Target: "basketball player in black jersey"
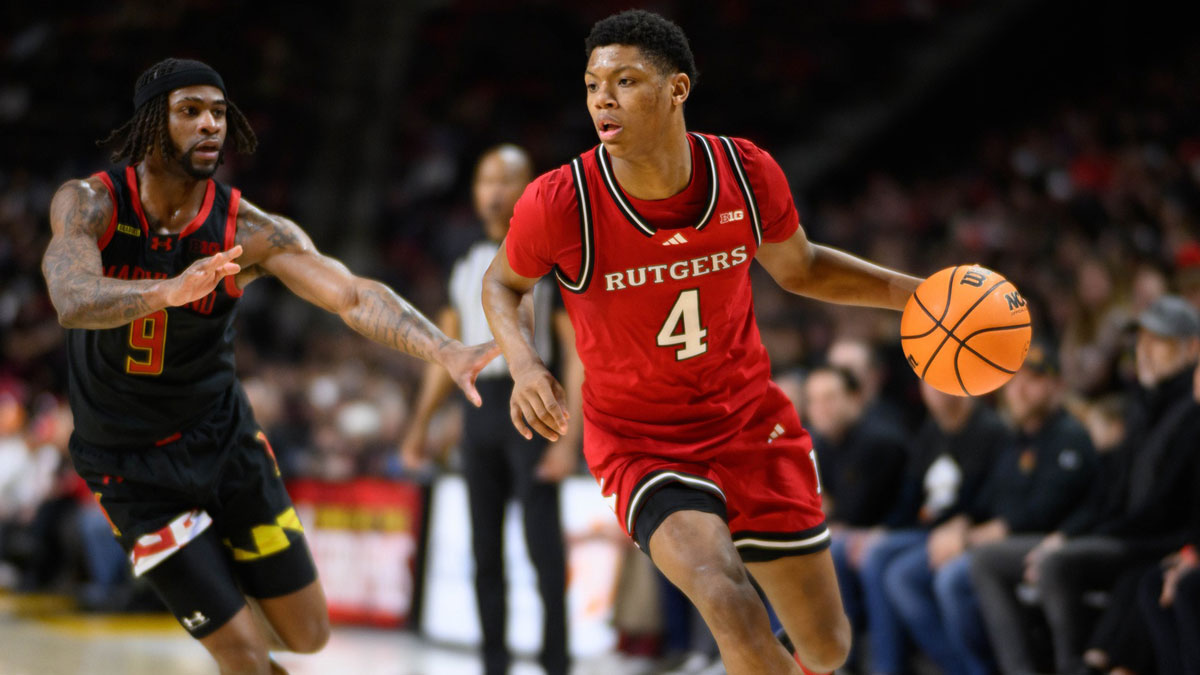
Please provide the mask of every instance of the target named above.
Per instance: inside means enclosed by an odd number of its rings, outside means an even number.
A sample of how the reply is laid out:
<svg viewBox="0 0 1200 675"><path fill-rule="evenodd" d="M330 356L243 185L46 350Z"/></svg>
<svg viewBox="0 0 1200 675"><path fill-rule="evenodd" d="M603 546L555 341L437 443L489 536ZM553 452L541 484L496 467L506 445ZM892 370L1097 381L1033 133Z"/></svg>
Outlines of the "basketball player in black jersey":
<svg viewBox="0 0 1200 675"><path fill-rule="evenodd" d="M287 218L265 212L240 197L239 191L210 179L220 163L227 133L241 152L253 151L256 140L245 118L227 98L222 77L202 62L168 59L147 69L135 84L133 119L106 140L115 146L114 161L129 160L127 168L64 183L51 204L52 238L42 263L51 298L68 333L70 402L76 423L70 446L73 463L103 508L137 575L146 577L181 624L209 650L224 674L284 672L267 654L272 647L311 653L321 648L330 634L326 604L302 530L282 483L268 441L255 422L233 368L233 316L244 286L258 276L273 275L299 296L342 317L349 327L378 342L444 367L476 406L475 374L499 352L492 343L467 347L449 338L385 285L352 275L343 264L318 252L302 229Z"/></svg>

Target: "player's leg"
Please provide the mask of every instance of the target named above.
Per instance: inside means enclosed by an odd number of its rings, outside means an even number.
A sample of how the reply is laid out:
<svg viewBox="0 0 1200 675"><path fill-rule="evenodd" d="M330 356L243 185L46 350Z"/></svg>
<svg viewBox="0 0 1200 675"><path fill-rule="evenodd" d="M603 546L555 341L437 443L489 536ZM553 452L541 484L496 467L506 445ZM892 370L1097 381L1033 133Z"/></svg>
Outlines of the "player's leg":
<svg viewBox="0 0 1200 675"><path fill-rule="evenodd" d="M830 672L843 665L849 653L851 638L851 627L845 614L830 551L826 549L818 552L798 555L791 555L764 562L749 562L745 565L765 592L786 632L794 644L797 655L806 668L818 672Z"/></svg>
<svg viewBox="0 0 1200 675"><path fill-rule="evenodd" d="M543 645L539 660L548 675L566 675L569 669L569 660L567 650L567 622L565 602L566 568L565 550L560 511L560 488L558 483L548 483L538 480L535 472L547 445L543 443L527 441L513 430L510 424L505 431L511 431L505 450L513 476L515 493L522 506L525 541L530 558L536 571L538 590L544 607L543 622Z"/></svg>
<svg viewBox="0 0 1200 675"><path fill-rule="evenodd" d="M228 556L212 526L142 573L182 626L207 649L217 663L222 675L260 675L280 671L272 669L267 638L255 621L235 580ZM147 546L154 538L165 539L165 535L156 533L140 538ZM135 558L135 570L143 559Z"/></svg>
<svg viewBox="0 0 1200 675"><path fill-rule="evenodd" d="M267 624L264 628L272 631L280 644L275 644L270 635L266 636L272 647L300 653L313 653L320 650L328 641L330 633L326 600L320 581L315 580L298 590L277 597L251 598L251 602L258 606Z"/></svg>
<svg viewBox="0 0 1200 675"><path fill-rule="evenodd" d="M482 654L485 675L506 674L511 660L507 644L507 602L504 557L504 521L513 479L506 458L502 433L518 436L507 417L510 386L503 381L485 379L476 383L485 404L480 408L468 408L465 412L465 433L462 448L463 475L466 485L471 526L472 548L475 564L475 594L482 636Z"/></svg>
<svg viewBox="0 0 1200 675"><path fill-rule="evenodd" d="M286 674L286 671L269 657L269 649L266 638L248 606L244 606L231 619L211 634L198 640L204 646L218 663L221 675L264 674Z"/></svg>
<svg viewBox="0 0 1200 675"><path fill-rule="evenodd" d="M228 553L208 512L186 506L191 498L193 483L176 458L190 455L191 449L182 442L163 448L139 448L135 451L94 448L73 437L71 444L72 459L78 472L87 482L119 542L131 558L134 576L144 577L185 630L209 650L223 675L272 673L266 638L254 623L237 582Z"/></svg>
<svg viewBox="0 0 1200 675"><path fill-rule="evenodd" d="M329 639L330 627L326 601L302 527L282 482L269 443L250 421L242 424L235 446L229 449L225 469L221 474L216 497L210 507L227 557L232 558L231 567L245 596L257 604L266 623L261 632L271 646L301 653L312 653L322 648ZM273 644L276 636L280 645Z"/></svg>
<svg viewBox="0 0 1200 675"><path fill-rule="evenodd" d="M726 670L731 675L753 674L800 673L799 667L772 634L766 610L755 591L731 538L720 500L708 493L673 484L660 489L647 499L637 517L635 535L657 566L695 605L716 639Z"/></svg>

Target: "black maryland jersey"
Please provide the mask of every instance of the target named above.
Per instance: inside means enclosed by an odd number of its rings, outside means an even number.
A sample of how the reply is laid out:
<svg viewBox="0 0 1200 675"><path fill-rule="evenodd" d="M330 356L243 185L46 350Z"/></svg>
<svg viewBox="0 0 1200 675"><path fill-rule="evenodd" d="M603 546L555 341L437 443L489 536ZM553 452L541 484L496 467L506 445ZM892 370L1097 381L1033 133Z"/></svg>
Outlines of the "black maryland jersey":
<svg viewBox="0 0 1200 675"><path fill-rule="evenodd" d="M185 306L156 311L115 329L68 329L69 394L76 432L83 441L102 446L143 446L165 439L199 421L226 397L222 395L235 385L233 342L236 301L241 294L232 276L225 278L209 296ZM177 276L196 260L233 247L240 191L209 179L202 206L196 217L176 235L155 235L150 231L141 205L135 168L96 174L107 186L115 203L114 214L99 242L104 276L120 279L157 279Z"/></svg>

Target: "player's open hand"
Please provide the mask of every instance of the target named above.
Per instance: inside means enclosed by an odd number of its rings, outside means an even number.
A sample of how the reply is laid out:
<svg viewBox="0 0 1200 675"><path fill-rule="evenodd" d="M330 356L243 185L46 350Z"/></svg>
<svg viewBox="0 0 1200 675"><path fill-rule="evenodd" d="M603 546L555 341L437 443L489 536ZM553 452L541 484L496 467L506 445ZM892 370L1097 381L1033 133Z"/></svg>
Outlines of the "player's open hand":
<svg viewBox="0 0 1200 675"><path fill-rule="evenodd" d="M168 281L165 293L166 306L182 306L206 297L226 276L237 274L242 268L234 260L243 253L242 245L236 245L228 250L194 261L184 272Z"/></svg>
<svg viewBox="0 0 1200 675"><path fill-rule="evenodd" d="M502 351L494 341L468 346L455 341L442 350L441 363L457 385L464 393L470 402L477 407L481 406L482 400L475 386L475 381L479 372Z"/></svg>
<svg viewBox="0 0 1200 675"><path fill-rule="evenodd" d="M514 387L510 402L510 416L515 427L527 440L533 438L530 428L551 442L558 441L561 435L566 434L568 417L565 392L562 386L545 367L540 365L530 367L520 373L514 373Z"/></svg>

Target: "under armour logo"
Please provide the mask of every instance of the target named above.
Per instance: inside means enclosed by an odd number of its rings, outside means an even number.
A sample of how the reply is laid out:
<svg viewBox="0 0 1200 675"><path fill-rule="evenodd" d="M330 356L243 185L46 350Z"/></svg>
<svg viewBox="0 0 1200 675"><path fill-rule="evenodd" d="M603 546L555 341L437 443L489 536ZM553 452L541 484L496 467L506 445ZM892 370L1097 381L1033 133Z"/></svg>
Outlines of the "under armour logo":
<svg viewBox="0 0 1200 675"><path fill-rule="evenodd" d="M181 617L181 621L188 630L192 631L209 622L209 618L197 610L193 614L191 617Z"/></svg>
<svg viewBox="0 0 1200 675"><path fill-rule="evenodd" d="M153 237L151 240L151 249L156 251L159 250L160 246L164 249L168 251L172 250L173 246L173 238L167 238Z"/></svg>

